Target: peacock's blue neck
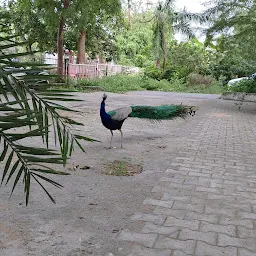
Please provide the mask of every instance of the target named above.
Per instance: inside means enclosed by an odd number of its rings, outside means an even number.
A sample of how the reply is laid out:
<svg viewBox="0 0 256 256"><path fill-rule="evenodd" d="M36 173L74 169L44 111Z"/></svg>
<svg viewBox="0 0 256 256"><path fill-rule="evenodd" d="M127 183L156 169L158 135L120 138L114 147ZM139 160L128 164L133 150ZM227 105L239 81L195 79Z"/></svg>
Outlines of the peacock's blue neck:
<svg viewBox="0 0 256 256"><path fill-rule="evenodd" d="M106 114L105 107L105 100L102 100L101 104L100 113L100 114L103 124L111 122L111 118L109 114L107 112Z"/></svg>
<svg viewBox="0 0 256 256"><path fill-rule="evenodd" d="M103 116L107 114L105 110L105 101L103 100L102 99L100 111L100 115Z"/></svg>

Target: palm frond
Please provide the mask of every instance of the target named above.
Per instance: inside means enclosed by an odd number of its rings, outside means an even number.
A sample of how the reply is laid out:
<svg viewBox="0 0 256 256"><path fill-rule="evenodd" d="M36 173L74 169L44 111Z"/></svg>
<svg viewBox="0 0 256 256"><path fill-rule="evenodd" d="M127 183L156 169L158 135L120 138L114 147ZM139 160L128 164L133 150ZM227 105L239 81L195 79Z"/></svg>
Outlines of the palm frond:
<svg viewBox="0 0 256 256"><path fill-rule="evenodd" d="M16 75L22 72L22 69L16 71L11 68L15 67L25 69L29 66L31 72L41 70L42 64L14 62L10 59L26 55L29 53L23 52L17 53L13 52L13 47L21 46L24 42L15 42L16 35L1 34L3 28L0 23L0 145L0 160L3 164L3 168L1 184L8 184L13 181L11 195L20 180L23 180L24 191L27 205L29 201L31 179L40 185L52 201L55 202L53 198L40 181L40 179L53 185L59 188L62 186L46 175L53 174L62 175L67 173L53 169L52 165L60 164L65 165L68 159L74 151L75 145L83 151L85 151L80 141L82 140L91 142L96 140L77 134L76 126L83 124L63 115L63 111L78 112L60 104L61 101L78 101L72 94L58 91L46 91L52 84L37 84L37 81L45 79L45 76L37 75L21 75L18 79ZM55 144L54 148L50 148L50 141L52 137ZM31 138L36 139L36 146L31 146ZM52 76L47 76L48 80Z"/></svg>

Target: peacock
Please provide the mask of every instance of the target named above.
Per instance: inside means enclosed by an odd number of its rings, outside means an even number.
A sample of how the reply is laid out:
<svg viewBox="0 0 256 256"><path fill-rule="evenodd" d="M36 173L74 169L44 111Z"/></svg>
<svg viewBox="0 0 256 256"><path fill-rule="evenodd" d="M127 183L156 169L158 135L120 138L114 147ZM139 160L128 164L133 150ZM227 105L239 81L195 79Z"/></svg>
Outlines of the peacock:
<svg viewBox="0 0 256 256"><path fill-rule="evenodd" d="M128 117L134 117L147 119L157 121L166 120L170 120L174 118L179 117L185 118L188 114L193 116L197 108L193 106L174 105L149 106L129 106L120 108L107 112L106 113L105 106L105 101L107 98L107 96L104 92L103 99L101 103L100 111L100 115L102 123L107 129L109 129L111 133L110 148L112 147L113 130L119 130L121 134L121 148L123 148L122 142L123 140L123 134L121 129L124 122Z"/></svg>

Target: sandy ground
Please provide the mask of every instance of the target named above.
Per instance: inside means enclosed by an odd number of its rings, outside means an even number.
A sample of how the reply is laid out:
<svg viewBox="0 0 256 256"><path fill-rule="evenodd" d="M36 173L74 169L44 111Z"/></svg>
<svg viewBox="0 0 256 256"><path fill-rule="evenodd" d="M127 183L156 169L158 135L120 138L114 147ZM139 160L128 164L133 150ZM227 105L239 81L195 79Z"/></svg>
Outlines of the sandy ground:
<svg viewBox="0 0 256 256"><path fill-rule="evenodd" d="M22 183L18 186L11 199L9 198L11 186L0 188L0 211L0 256L26 256L30 255L43 256L78 256L93 255L97 256L114 255L129 255L129 244L117 240L118 233L125 228L142 228L130 222L130 217L141 208L151 207L141 205L143 201L150 192L160 176L168 167L174 155L186 141L191 131L186 131L193 121L196 125L197 117L188 117L187 120L177 119L160 123L154 123L139 119L127 119L123 126L124 139L123 144L125 149L120 149L120 135L118 131L114 132L113 149L108 149L110 138L110 133L101 123L99 115L99 106L102 94L101 92L78 94L79 98L84 99L83 102L71 103L71 107L82 111L82 116L73 116L78 120L82 121L85 125L82 129L84 135L100 140L102 142L84 143L86 154L77 149L65 170L73 175L66 176L53 176L58 181L65 187L60 190L50 186L47 187L58 203L54 205L36 184L32 184L30 202L27 208L24 203L25 199L22 189ZM195 105L199 106L207 100L217 100L217 95L208 95L147 92L133 92L125 94L108 94L107 105L107 111L126 105L147 105L174 104ZM115 160L124 160L130 163L143 165L143 173L133 176L112 176L104 174L104 166ZM85 166L90 166L90 169L79 169ZM78 166L75 170L71 166Z"/></svg>

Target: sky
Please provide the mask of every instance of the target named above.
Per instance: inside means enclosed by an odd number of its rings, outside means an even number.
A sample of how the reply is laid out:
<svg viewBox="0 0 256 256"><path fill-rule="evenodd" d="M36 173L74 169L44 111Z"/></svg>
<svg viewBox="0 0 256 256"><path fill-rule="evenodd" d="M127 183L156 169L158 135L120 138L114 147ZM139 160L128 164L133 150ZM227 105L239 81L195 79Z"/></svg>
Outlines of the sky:
<svg viewBox="0 0 256 256"><path fill-rule="evenodd" d="M196 12L194 13L200 12L204 10L204 6L201 3L206 1L196 0L176 0L175 4L178 10L179 9L183 9L184 7L185 6L188 11L191 12Z"/></svg>

